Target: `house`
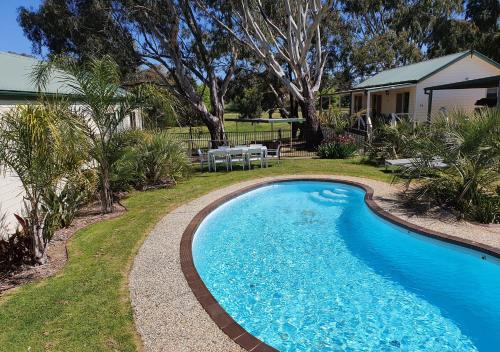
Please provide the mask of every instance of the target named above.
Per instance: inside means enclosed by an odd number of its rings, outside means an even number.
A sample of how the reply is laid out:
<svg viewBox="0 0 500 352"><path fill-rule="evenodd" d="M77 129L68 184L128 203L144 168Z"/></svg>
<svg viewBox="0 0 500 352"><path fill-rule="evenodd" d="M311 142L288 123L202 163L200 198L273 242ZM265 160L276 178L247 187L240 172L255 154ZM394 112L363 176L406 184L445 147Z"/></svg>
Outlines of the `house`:
<svg viewBox="0 0 500 352"><path fill-rule="evenodd" d="M363 81L350 90L336 93L340 95L350 95L350 109L351 115L358 112L363 112L364 121L370 126L373 119L383 118L387 121L393 118L407 117L411 120L416 122L425 121L436 112L445 112L458 109L466 111L473 110L477 101L497 94L497 88L477 88L454 90L437 90L433 92L431 108L429 112L429 97L426 88L441 85L500 75L500 64L475 51L466 51L424 61L417 63L383 71Z"/></svg>
<svg viewBox="0 0 500 352"><path fill-rule="evenodd" d="M0 52L0 114L8 110L17 105L29 104L36 103L39 93L31 75L34 68L39 62L36 58L24 55L16 54L8 52ZM47 96L56 95L69 97L75 101L74 107L78 107L78 101L72 96L69 87L55 77L53 77L47 84L43 93ZM143 128L143 123L139 108L131 112L122 122L118 129Z"/></svg>
<svg viewBox="0 0 500 352"><path fill-rule="evenodd" d="M40 62L36 59L28 56L4 52L0 52L0 115L11 109L17 105L30 104L36 104L39 93L31 77L32 69ZM0 175L0 221L5 214L6 216L4 223L8 231L13 231L17 225L17 222L12 214L21 212L23 192L22 186L16 175L12 172L8 170ZM48 81L46 87L43 92L46 96L55 95L71 97L74 101L73 108L78 108L78 102L64 84L55 78ZM142 118L139 108L131 112L121 123L118 129L143 128L143 123ZM3 231L0 227L0 237Z"/></svg>

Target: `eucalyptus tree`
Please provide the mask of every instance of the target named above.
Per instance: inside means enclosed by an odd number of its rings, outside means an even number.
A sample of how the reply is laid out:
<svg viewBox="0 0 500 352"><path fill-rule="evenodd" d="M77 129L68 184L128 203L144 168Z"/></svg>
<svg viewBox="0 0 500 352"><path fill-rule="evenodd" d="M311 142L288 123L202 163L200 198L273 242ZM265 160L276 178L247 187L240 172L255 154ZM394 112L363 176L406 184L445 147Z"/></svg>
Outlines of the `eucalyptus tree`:
<svg viewBox="0 0 500 352"><path fill-rule="evenodd" d="M183 0L134 0L125 2L122 9L128 20L132 32L136 34L137 50L143 59L143 63L159 73L164 79L163 83L171 88L177 94L185 98L200 117L209 130L212 140L216 143L225 140L224 125L225 95L237 69L238 57L238 51L231 37L221 35L220 31L193 1ZM204 90L208 91L209 104L203 100ZM221 10L225 13L231 9L226 6L221 6ZM158 67L163 68L171 77L166 76Z"/></svg>
<svg viewBox="0 0 500 352"><path fill-rule="evenodd" d="M200 10L195 1L179 0L45 0L37 10L21 9L19 20L26 34L38 50L45 45L52 54L68 54L84 62L94 57L106 54L111 55L121 66L122 72L129 72L146 66L155 71L162 80L163 85L187 103L209 129L213 141L225 139L223 118L225 105L225 95L237 69L239 55L233 40L230 36L224 35L211 19ZM223 5L219 8L224 14L228 14L230 7ZM203 98L205 90L209 93L209 104Z"/></svg>
<svg viewBox="0 0 500 352"><path fill-rule="evenodd" d="M45 101L40 104L18 106L0 116L0 164L4 168L14 171L22 184L24 192L24 214L15 214L22 228L23 233L31 239L31 245L29 249L33 262L43 264L46 260L46 247L54 232L53 222L50 213L44 210L43 197L47 190L56 188L66 178L74 174L81 167L87 156L85 139L82 133L81 124L74 114L70 113L67 103Z"/></svg>
<svg viewBox="0 0 500 352"><path fill-rule="evenodd" d="M351 69L350 76L359 79L387 69L420 61L426 58L436 57L470 49L474 47L483 50L490 45L489 52L495 51L496 47L478 37L478 31L473 24L476 12L471 10L479 9L480 17L485 15L491 19L498 17L498 0L481 0L465 2L461 0L429 0L415 1L411 0L395 1L363 0L340 0L341 15L348 28L348 33L341 45L342 56L345 60L345 66ZM489 22L480 32L496 31L495 20Z"/></svg>
<svg viewBox="0 0 500 352"><path fill-rule="evenodd" d="M141 63L141 58L134 49L134 41L131 33L123 29L120 14L114 10L119 3L115 0L41 0L38 8L19 7L18 21L26 36L31 42L35 53L40 54L46 50L54 55L68 54L83 62L95 57L110 55L118 64L123 74L134 72Z"/></svg>
<svg viewBox="0 0 500 352"><path fill-rule="evenodd" d="M33 76L41 92L50 78L59 81L67 91L71 93L76 104L74 112L84 126L83 130L91 144L91 156L96 163L99 171L101 208L103 213L109 213L113 211L113 199L110 184L110 173L113 160L113 147L112 140L117 131L119 126L129 111L136 106L136 97L121 88L121 76L118 64L110 57L106 56L100 59L91 59L82 65L76 61L68 58L58 57L50 61L41 62L35 67Z"/></svg>
<svg viewBox="0 0 500 352"><path fill-rule="evenodd" d="M220 25L251 51L255 58L266 67L268 71L277 77L280 81L298 101L307 124L306 132L306 138L310 144L318 144L322 138L320 124L316 108L316 97L320 87L322 77L328 54L323 48L325 38L322 37L322 24L326 16L333 11L333 0L287 0L277 3L264 3L260 1L242 0L239 4L235 4L229 18L217 13L216 8L204 8Z"/></svg>

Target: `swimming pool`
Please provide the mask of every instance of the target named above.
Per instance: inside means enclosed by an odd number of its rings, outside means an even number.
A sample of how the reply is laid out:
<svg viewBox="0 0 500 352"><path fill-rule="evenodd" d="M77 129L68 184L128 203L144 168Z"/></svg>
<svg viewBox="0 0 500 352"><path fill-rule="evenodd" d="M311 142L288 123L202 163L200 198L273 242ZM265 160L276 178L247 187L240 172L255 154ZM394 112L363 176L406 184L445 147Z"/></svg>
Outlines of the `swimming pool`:
<svg viewBox="0 0 500 352"><path fill-rule="evenodd" d="M224 310L248 332L280 351L497 351L500 344L500 260L483 253L422 236L385 221L370 210L364 200L365 192L360 188L340 183L311 181L278 182L246 193L220 206L205 218L196 231L192 246L193 262L204 283Z"/></svg>

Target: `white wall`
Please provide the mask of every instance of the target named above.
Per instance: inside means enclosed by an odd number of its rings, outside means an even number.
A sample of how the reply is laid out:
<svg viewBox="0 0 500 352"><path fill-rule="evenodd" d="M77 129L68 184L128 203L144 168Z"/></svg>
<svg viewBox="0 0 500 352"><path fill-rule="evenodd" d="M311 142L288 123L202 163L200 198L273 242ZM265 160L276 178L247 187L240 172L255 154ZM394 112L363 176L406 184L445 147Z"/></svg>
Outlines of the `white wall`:
<svg viewBox="0 0 500 352"><path fill-rule="evenodd" d="M23 207L22 198L24 193L22 185L15 173L7 171L0 174L0 218L4 213L6 216L6 223L9 233L13 233L18 225L18 223L13 214L21 214Z"/></svg>
<svg viewBox="0 0 500 352"><path fill-rule="evenodd" d="M485 77L489 76L500 75L500 69L476 56L467 56L417 84L415 118L420 121L425 121L427 118L428 96L424 92L424 88L444 84L457 82ZM474 108L474 103L480 99L486 97L486 89L467 89L463 90L452 90L434 91L432 105L432 114L438 113L440 108L444 107L448 111L459 110L472 111Z"/></svg>
<svg viewBox="0 0 500 352"><path fill-rule="evenodd" d="M2 214L6 214L6 223L9 233L13 233L18 225L18 223L14 216L15 213L20 214L23 208L23 196L24 194L22 185L15 173L9 171L0 173L0 219ZM17 104L26 104L26 101L12 101L0 100L0 115L11 109ZM137 128L143 128L143 123L141 114L139 108L136 113ZM130 120L127 116L119 127L120 131L121 130L130 128Z"/></svg>

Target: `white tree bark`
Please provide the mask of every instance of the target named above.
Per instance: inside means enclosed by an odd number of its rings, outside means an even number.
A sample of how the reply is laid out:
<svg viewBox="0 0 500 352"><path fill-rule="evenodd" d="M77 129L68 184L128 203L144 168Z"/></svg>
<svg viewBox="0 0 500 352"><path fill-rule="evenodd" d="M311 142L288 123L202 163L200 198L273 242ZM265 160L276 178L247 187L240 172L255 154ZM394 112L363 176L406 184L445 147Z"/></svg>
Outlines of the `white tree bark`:
<svg viewBox="0 0 500 352"><path fill-rule="evenodd" d="M228 61L224 71L219 62L204 39L203 22L197 15L189 0L176 1L170 0L163 2L164 8L153 8L158 11L164 11L169 15L166 22L159 20L152 8L142 6L136 6L136 10L141 12L144 20L137 23L137 32L142 36L136 41L140 44L141 54L144 58L144 64L150 66L151 61L155 61L166 69L175 83L175 91L187 101L197 112L208 128L214 143L224 140L225 136L223 116L224 112L224 98L230 82L234 77L238 57L234 44L229 42ZM210 107L204 102L203 97L197 89L197 82L202 82L210 94ZM189 40L191 45L186 45ZM225 74L220 77L221 73Z"/></svg>
<svg viewBox="0 0 500 352"><path fill-rule="evenodd" d="M262 5L261 0L257 0L255 6L248 0L242 0L239 11L235 10L234 14L236 21L240 26L240 32L236 32L214 16L218 23L241 42L245 44L268 69L272 73L278 77L281 82L294 96L298 101L303 102L307 99L304 95L305 91L315 94L319 89L328 54L322 50L321 23L333 4L333 0L324 1L318 0L284 0L286 14L287 30L281 29L266 15ZM293 79L289 79L283 69L282 64L288 64L292 71ZM305 83L309 87L304 87Z"/></svg>
<svg viewBox="0 0 500 352"><path fill-rule="evenodd" d="M301 105L303 113L312 131L311 136L320 134L320 128L315 108L315 101L316 95L319 90L324 69L327 59L327 54L322 48L322 42L321 23L332 7L334 0L283 0L286 17L286 28L280 28L265 12L261 0L241 0L239 8L233 11L234 21L239 26L236 30L230 27L207 9L201 2L197 0L198 5L214 18L217 22L242 43L249 48L258 59L271 73L275 75ZM283 68L286 64L291 70L291 75L287 75Z"/></svg>

